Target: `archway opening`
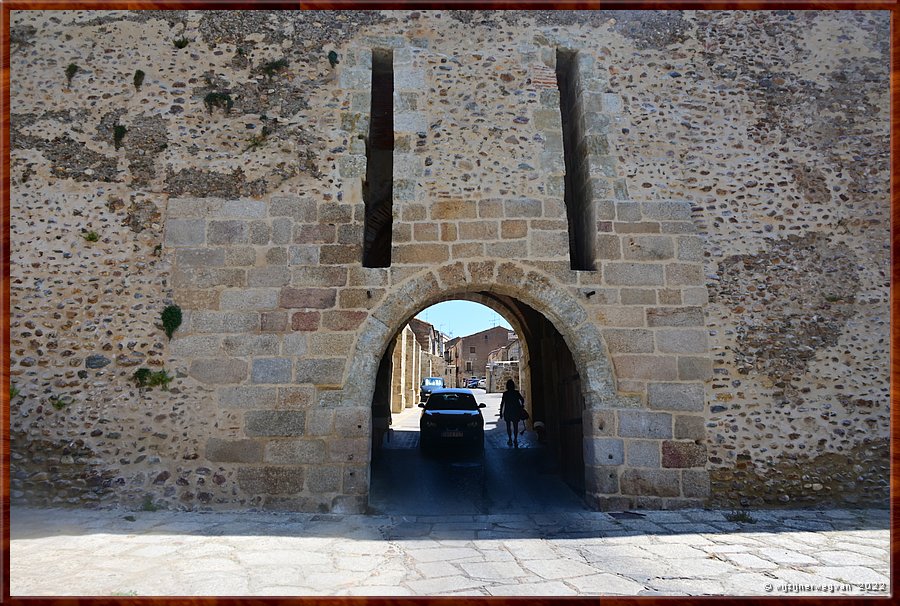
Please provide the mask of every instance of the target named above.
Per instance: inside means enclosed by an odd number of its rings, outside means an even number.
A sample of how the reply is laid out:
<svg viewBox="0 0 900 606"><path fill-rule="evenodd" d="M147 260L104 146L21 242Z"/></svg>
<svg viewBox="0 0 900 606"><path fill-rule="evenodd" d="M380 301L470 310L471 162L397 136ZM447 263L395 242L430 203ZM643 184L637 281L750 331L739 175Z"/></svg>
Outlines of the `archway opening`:
<svg viewBox="0 0 900 606"><path fill-rule="evenodd" d="M407 322L397 329L381 356L372 398L372 469L370 485L370 509L374 511L413 513L443 511L465 513L493 513L584 509L583 403L581 378L568 346L557 328L542 314L516 298L488 291L450 294L444 301L470 301L486 306L502 319L497 326L467 335L451 335L432 324L417 327L422 337L429 329L437 339L443 338L442 365L433 364L436 347L416 359L412 348L434 346L426 339L412 340ZM419 450L420 389L426 364L432 377L440 375L448 388L470 388L480 404L484 403L485 448L480 456L450 447L429 455ZM507 378L512 378L524 396L530 419L518 428L521 449L511 448L506 424L498 418L499 405ZM417 374L398 370L397 365L417 364ZM476 348L474 343L490 342L488 347ZM468 383L473 377L484 382Z"/></svg>

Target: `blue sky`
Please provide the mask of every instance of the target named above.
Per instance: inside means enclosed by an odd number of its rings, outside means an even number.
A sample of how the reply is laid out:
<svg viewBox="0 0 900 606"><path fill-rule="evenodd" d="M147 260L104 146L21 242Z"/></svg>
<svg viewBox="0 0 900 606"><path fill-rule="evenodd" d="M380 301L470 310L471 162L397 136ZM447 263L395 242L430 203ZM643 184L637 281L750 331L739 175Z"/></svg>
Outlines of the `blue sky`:
<svg viewBox="0 0 900 606"><path fill-rule="evenodd" d="M441 332L451 337L466 336L496 326L503 326L511 329L509 323L501 316L487 307L474 302L454 300L440 303L427 308L418 314L416 318L431 323Z"/></svg>

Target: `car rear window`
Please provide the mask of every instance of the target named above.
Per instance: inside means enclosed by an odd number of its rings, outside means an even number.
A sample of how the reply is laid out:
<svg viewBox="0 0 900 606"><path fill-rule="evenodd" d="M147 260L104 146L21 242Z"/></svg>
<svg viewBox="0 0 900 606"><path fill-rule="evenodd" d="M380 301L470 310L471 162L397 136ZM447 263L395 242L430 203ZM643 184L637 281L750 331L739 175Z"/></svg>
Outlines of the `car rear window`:
<svg viewBox="0 0 900 606"><path fill-rule="evenodd" d="M477 410L478 406L474 398L471 394L455 393L444 393L442 394L432 394L426 404L426 410Z"/></svg>
<svg viewBox="0 0 900 606"><path fill-rule="evenodd" d="M439 378L425 378L423 383L427 386L443 386L443 379Z"/></svg>

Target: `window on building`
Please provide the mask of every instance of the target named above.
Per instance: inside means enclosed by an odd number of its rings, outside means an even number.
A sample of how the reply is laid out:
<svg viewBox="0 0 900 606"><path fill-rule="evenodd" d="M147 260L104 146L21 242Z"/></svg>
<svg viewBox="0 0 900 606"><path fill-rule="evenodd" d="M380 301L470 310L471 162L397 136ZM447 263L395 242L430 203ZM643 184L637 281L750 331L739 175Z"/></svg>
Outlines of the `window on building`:
<svg viewBox="0 0 900 606"><path fill-rule="evenodd" d="M473 369L473 365L472 361L466 361L466 372L472 372Z"/></svg>
<svg viewBox="0 0 900 606"><path fill-rule="evenodd" d="M476 348L475 346L471 346L470 349L470 353L476 353Z"/></svg>

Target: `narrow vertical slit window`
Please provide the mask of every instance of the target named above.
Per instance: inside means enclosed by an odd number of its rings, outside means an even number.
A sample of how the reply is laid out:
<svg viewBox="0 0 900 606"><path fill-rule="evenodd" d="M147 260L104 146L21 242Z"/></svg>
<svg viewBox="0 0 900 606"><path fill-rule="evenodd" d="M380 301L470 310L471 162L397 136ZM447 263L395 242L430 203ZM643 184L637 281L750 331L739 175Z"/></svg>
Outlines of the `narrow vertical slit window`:
<svg viewBox="0 0 900 606"><path fill-rule="evenodd" d="M595 255L596 225L589 174L582 99L582 90L577 68L578 62L577 52L558 48L556 73L559 90L565 167L564 196L569 231L570 267L574 270L595 270Z"/></svg>
<svg viewBox="0 0 900 606"><path fill-rule="evenodd" d="M393 54L391 49L374 49L372 55L372 68L369 134L366 147L367 167L363 193L365 208L365 218L363 252L363 267L389 267L391 263L394 127L393 112Z"/></svg>

